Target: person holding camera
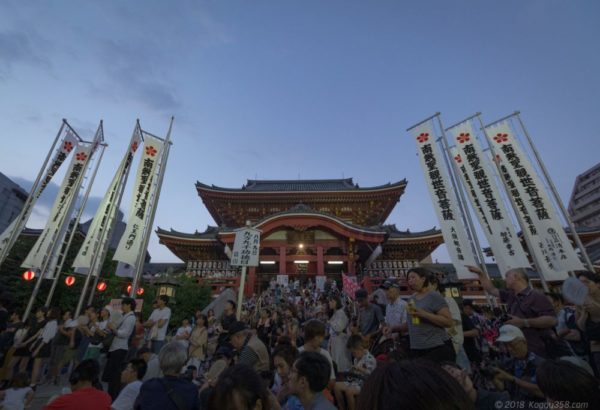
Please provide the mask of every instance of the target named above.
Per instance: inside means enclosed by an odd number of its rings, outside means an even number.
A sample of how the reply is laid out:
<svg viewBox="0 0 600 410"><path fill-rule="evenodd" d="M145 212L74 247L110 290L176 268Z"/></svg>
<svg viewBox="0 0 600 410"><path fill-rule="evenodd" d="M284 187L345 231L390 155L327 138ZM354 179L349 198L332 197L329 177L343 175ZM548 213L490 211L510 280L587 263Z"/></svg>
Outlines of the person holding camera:
<svg viewBox="0 0 600 410"><path fill-rule="evenodd" d="M557 320L553 306L543 293L533 289L529 283L529 279L525 270L521 268L510 269L505 275L506 289L497 289L481 269L474 266L468 266L469 271L478 274L480 282L487 293L500 298L501 302L506 304L508 316L504 323L506 325L511 325L521 329L527 342L528 350L543 358L549 357L550 353L547 348L555 336L552 329L556 326Z"/></svg>

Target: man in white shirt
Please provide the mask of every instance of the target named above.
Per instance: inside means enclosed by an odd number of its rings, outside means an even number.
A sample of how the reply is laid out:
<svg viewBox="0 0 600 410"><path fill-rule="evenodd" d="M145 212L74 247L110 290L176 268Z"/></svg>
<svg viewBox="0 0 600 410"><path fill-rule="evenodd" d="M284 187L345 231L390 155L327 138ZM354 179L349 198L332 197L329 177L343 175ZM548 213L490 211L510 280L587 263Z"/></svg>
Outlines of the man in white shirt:
<svg viewBox="0 0 600 410"><path fill-rule="evenodd" d="M382 332L386 335L391 335L395 333L400 334L407 331L408 327L407 322L407 304L400 296L400 285L397 281L388 279L381 286L385 291L386 297L389 303L386 308L385 319L385 325Z"/></svg>
<svg viewBox="0 0 600 410"><path fill-rule="evenodd" d="M148 321L144 322L144 327L151 328L150 334L151 344L151 349L153 353L158 354L163 346L164 345L169 322L171 315L171 310L167 306L170 298L166 295L160 295L157 300L157 308L152 313Z"/></svg>
<svg viewBox="0 0 600 410"><path fill-rule="evenodd" d="M145 361L141 359L131 359L128 363L124 370L121 373L121 381L125 386L121 391L116 400L111 404L111 409L116 410L133 410L134 404L142 384L142 380L146 372L147 365Z"/></svg>
<svg viewBox="0 0 600 410"><path fill-rule="evenodd" d="M135 300L128 297L122 299L121 305L123 314L121 322L117 325L111 320L107 325L107 329L114 334L114 338L109 349L108 359L103 376L103 381L108 382L108 392L113 400L117 398L121 386L120 377L121 367L126 357L129 347L129 340L135 329L135 324L136 320L134 312L136 304Z"/></svg>

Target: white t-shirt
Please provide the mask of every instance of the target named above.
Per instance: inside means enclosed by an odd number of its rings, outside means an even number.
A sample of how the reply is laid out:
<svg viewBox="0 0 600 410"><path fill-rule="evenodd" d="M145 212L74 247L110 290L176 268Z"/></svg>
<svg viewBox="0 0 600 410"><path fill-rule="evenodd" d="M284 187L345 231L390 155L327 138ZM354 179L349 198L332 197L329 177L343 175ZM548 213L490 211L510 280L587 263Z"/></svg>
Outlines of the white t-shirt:
<svg viewBox="0 0 600 410"><path fill-rule="evenodd" d="M111 408L115 410L133 410L134 405L140 390L142 383L139 379L126 385L121 391L118 396L112 404Z"/></svg>
<svg viewBox="0 0 600 410"><path fill-rule="evenodd" d="M177 339L178 342L183 344L186 348L189 346L189 336L191 335L192 331L191 325L186 327L180 326L182 327L179 327L176 333L176 337L179 336L184 336L187 332L187 339Z"/></svg>
<svg viewBox="0 0 600 410"><path fill-rule="evenodd" d="M162 309L155 309L152 313L149 320L156 322L151 330L152 340L163 341L165 340L169 322L171 315L171 311L169 307L166 307ZM158 328L158 321L163 319L167 321L162 328Z"/></svg>
<svg viewBox="0 0 600 410"><path fill-rule="evenodd" d="M27 394L32 391L31 387L25 387L23 388L10 388L5 391L5 397L3 402L1 403L3 407L1 408L4 410L23 410Z"/></svg>

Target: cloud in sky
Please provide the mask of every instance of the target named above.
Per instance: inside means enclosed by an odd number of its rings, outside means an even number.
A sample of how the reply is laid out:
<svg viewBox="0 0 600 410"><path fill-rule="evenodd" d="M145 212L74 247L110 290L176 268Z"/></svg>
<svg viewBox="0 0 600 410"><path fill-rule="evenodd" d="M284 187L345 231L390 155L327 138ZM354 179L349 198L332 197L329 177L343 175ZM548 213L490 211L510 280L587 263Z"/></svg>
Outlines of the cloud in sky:
<svg viewBox="0 0 600 410"><path fill-rule="evenodd" d="M30 35L23 31L11 30L0 31L0 80L7 81L15 69L21 65L28 65L40 67L47 70L52 66L46 57L36 46Z"/></svg>

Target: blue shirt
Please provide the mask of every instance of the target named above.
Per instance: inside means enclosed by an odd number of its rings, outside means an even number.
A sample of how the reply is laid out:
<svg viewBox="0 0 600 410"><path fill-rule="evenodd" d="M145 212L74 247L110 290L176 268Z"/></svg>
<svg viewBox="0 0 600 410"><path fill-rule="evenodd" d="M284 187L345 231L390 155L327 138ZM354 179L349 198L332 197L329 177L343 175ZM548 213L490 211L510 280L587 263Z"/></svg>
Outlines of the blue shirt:
<svg viewBox="0 0 600 410"><path fill-rule="evenodd" d="M199 409L198 387L193 384L174 376L166 376L163 378L157 378L151 379L143 383L140 390L134 406L134 410L177 410L177 406L167 393L163 380L167 380L173 390L172 394L180 397L187 405L189 409Z"/></svg>

